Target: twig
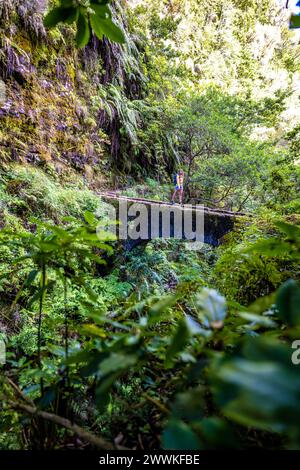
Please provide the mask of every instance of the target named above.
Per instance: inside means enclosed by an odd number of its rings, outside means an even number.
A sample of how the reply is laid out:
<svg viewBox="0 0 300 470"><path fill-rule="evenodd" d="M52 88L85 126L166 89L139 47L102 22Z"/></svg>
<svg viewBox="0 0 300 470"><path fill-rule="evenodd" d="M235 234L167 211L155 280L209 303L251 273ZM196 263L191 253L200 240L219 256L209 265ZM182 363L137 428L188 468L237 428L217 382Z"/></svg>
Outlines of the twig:
<svg viewBox="0 0 300 470"><path fill-rule="evenodd" d="M160 402L149 395L145 393L143 393L143 395L148 401L152 403L165 414L169 415L169 410L162 404Z"/></svg>

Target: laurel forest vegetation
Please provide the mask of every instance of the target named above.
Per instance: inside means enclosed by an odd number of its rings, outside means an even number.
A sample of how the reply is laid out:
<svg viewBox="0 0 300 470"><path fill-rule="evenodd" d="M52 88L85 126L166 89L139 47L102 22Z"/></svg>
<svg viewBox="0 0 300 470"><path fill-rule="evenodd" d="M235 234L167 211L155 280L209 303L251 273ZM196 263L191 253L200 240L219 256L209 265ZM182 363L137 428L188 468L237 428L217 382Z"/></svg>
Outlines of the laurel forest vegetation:
<svg viewBox="0 0 300 470"><path fill-rule="evenodd" d="M300 47L298 31L289 29L290 10L278 0L0 0L0 355L0 449L254 449L300 449L300 294L299 279L300 243ZM208 245L194 251L186 241L159 238L128 252L117 239L99 239L96 232L107 224L106 204L96 193L115 189L123 195L170 201L174 173L181 167L185 173L185 202L245 213L216 248Z"/></svg>

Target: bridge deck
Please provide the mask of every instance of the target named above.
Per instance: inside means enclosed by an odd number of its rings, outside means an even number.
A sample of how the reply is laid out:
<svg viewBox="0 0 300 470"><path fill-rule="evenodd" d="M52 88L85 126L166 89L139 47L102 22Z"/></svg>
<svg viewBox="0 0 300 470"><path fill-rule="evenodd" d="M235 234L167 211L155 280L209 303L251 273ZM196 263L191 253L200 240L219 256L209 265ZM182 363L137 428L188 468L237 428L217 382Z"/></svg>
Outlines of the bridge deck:
<svg viewBox="0 0 300 470"><path fill-rule="evenodd" d="M153 200L133 197L129 197L125 196L113 191L100 192L99 191L96 193L106 199L119 200L124 200L129 202L146 204L147 205L155 205L168 206L172 207L172 204L169 202ZM204 213L222 217L234 218L244 216L249 216L251 215L241 212L236 212L220 209L215 209L204 206L197 209L197 206L189 205L184 205L182 208L179 204L175 204L176 209L182 209L183 211L188 210L199 210L204 211Z"/></svg>

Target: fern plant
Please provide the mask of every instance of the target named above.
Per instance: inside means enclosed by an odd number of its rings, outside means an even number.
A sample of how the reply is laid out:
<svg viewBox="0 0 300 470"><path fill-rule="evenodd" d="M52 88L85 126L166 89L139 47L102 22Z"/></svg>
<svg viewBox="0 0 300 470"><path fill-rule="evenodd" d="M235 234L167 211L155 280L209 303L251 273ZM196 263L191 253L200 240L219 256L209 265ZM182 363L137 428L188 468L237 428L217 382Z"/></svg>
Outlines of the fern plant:
<svg viewBox="0 0 300 470"><path fill-rule="evenodd" d="M106 263L99 255L94 253L93 249L112 253L112 248L100 238L97 233L98 221L91 213L85 212L85 224L79 224L70 223L65 227L61 227L36 221L37 229L36 233L21 232L16 233L3 229L0 234L0 245L5 246L22 248L26 254L14 260L13 265L23 264L25 260L30 260L33 267L15 299L14 304L18 302L24 290L30 288L37 279L38 281L29 305L34 305L38 303L37 317L38 321L37 348L37 360L39 369L42 370L42 325L44 306L46 295L56 282L51 276L51 272L56 274L56 279L61 279L63 283L63 300L65 315L65 357L68 358L68 319L66 306L69 280L71 273L73 273L73 279L81 285L85 285L83 275L74 276L74 262L84 267L88 261L100 264ZM43 377L41 377L40 385L42 397L44 393Z"/></svg>

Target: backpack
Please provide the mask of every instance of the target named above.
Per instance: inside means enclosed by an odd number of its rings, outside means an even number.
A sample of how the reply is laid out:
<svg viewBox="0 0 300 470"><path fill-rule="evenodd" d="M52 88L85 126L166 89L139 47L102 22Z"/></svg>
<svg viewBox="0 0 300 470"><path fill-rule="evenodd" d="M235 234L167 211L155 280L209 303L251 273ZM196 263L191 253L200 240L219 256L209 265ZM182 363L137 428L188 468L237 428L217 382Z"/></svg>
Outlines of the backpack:
<svg viewBox="0 0 300 470"><path fill-rule="evenodd" d="M176 187L177 184L177 174L174 174L173 177L173 182Z"/></svg>

